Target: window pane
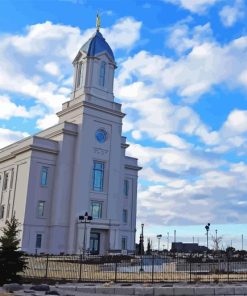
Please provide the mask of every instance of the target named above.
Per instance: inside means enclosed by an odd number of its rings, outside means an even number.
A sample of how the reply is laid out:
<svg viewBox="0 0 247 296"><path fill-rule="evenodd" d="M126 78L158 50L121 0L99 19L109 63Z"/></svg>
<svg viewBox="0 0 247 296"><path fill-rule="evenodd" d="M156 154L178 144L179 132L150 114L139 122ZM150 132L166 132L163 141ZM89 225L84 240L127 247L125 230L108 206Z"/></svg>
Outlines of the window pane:
<svg viewBox="0 0 247 296"><path fill-rule="evenodd" d="M36 248L41 248L42 238L42 234L37 234L36 237Z"/></svg>
<svg viewBox="0 0 247 296"><path fill-rule="evenodd" d="M0 219L4 218L4 211L5 209L4 205L1 205L0 208Z"/></svg>
<svg viewBox="0 0 247 296"><path fill-rule="evenodd" d="M102 203L96 202L92 202L91 207L91 214L94 219L98 219L102 217Z"/></svg>
<svg viewBox="0 0 247 296"><path fill-rule="evenodd" d="M48 172L48 168L44 167L42 167L41 174L41 186L46 186L47 184Z"/></svg>
<svg viewBox="0 0 247 296"><path fill-rule="evenodd" d="M5 173L4 176L3 186L3 190L6 190L8 186L8 183L9 173Z"/></svg>
<svg viewBox="0 0 247 296"><path fill-rule="evenodd" d="M124 180L124 195L127 196L128 196L129 187L129 183L128 180Z"/></svg>
<svg viewBox="0 0 247 296"><path fill-rule="evenodd" d="M93 174L93 190L96 191L100 192L103 191L104 171L104 163L95 161L94 163Z"/></svg>
<svg viewBox="0 0 247 296"><path fill-rule="evenodd" d="M81 81L83 72L83 68L82 63L80 63L78 64L77 73L77 77L76 88L79 88L81 84Z"/></svg>
<svg viewBox="0 0 247 296"><path fill-rule="evenodd" d="M127 211L125 208L123 211L123 222L126 223L127 223Z"/></svg>
<svg viewBox="0 0 247 296"><path fill-rule="evenodd" d="M124 250L128 249L127 248L127 238L126 237L122 237L121 245L121 249Z"/></svg>
<svg viewBox="0 0 247 296"><path fill-rule="evenodd" d="M43 217L44 215L44 213L45 201L40 201L38 202L37 213L38 218L39 217Z"/></svg>
<svg viewBox="0 0 247 296"><path fill-rule="evenodd" d="M104 86L105 84L105 70L106 64L105 62L101 62L100 69L99 84L100 86Z"/></svg>
<svg viewBox="0 0 247 296"><path fill-rule="evenodd" d="M11 190L13 188L13 184L14 174L14 169L11 170L11 175L10 186Z"/></svg>

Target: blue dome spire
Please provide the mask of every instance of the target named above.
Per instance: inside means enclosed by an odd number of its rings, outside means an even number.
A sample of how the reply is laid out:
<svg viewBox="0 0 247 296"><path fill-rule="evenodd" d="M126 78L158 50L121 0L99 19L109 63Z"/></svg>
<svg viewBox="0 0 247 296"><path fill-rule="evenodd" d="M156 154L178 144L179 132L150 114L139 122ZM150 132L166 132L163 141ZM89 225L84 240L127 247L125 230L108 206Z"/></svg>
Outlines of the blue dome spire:
<svg viewBox="0 0 247 296"><path fill-rule="evenodd" d="M115 61L114 55L109 45L105 40L101 33L97 30L93 36L81 47L80 51L81 51L87 54L87 56L95 56L101 53L106 52L107 52L113 61Z"/></svg>

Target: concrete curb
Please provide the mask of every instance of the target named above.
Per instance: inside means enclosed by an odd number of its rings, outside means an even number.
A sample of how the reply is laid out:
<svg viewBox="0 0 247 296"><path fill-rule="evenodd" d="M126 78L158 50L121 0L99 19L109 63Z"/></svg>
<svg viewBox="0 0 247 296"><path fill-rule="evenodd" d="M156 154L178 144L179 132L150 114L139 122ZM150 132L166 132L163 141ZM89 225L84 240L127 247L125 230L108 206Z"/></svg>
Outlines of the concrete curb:
<svg viewBox="0 0 247 296"><path fill-rule="evenodd" d="M218 295L223 296L231 296L235 295L242 296L247 296L247 285L241 286L228 285L222 286L198 286L188 285L190 286L182 285L175 285L172 287L164 287L156 285L150 287L138 286L128 286L128 287L113 285L108 287L100 285L90 286L82 285L77 287L73 286L66 286L62 287L58 286L56 289L66 296L66 291L68 291L67 295L68 294L72 296L82 295L82 293L92 294L115 295L125 295L154 296L204 296Z"/></svg>

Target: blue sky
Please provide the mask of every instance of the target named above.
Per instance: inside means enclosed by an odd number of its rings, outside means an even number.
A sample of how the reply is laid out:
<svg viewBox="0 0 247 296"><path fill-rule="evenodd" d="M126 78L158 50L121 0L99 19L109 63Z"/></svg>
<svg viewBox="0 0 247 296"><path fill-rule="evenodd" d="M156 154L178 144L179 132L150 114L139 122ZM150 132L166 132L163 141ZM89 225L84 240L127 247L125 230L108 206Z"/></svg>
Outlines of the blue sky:
<svg viewBox="0 0 247 296"><path fill-rule="evenodd" d="M4 146L56 123L55 113L61 109L61 103L67 100L72 86L72 61L80 47L95 32L95 15L99 10L102 20L102 33L114 51L118 66L115 77L115 100L122 103L123 110L127 115L124 120L123 132L131 145L127 154L138 158L143 169L140 173L138 196L138 225L145 223L145 237L153 238L153 246L157 245L156 234L163 234L162 244L166 244L168 231L172 242L173 230L177 230L177 240L192 241L192 237L204 245L206 241L204 227L206 223L211 222L211 237L217 228L224 248L232 243L236 248L241 248L241 233L246 237L243 247L247 248L247 234L246 230L247 216L247 168L246 159L247 137L247 31L246 16L247 8L244 0L114 0L0 0L0 146Z"/></svg>

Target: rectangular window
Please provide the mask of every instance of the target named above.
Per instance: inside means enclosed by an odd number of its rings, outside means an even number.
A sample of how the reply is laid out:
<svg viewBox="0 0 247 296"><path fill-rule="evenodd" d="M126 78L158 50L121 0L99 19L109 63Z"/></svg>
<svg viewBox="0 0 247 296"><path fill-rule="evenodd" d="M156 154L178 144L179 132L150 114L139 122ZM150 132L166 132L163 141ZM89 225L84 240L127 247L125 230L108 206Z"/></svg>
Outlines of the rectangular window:
<svg viewBox="0 0 247 296"><path fill-rule="evenodd" d="M123 223L127 223L128 215L127 209L123 209L123 218L122 216L123 220Z"/></svg>
<svg viewBox="0 0 247 296"><path fill-rule="evenodd" d="M12 169L11 172L10 186L10 189L14 188L13 187L14 171L14 169Z"/></svg>
<svg viewBox="0 0 247 296"><path fill-rule="evenodd" d="M97 219L102 218L102 203L100 202L92 202L91 205L91 214L93 218L93 219Z"/></svg>
<svg viewBox="0 0 247 296"><path fill-rule="evenodd" d="M127 250L127 237L122 237L121 244L121 249L123 250Z"/></svg>
<svg viewBox="0 0 247 296"><path fill-rule="evenodd" d="M129 181L125 179L124 182L124 194L126 198L128 196L129 188Z"/></svg>
<svg viewBox="0 0 247 296"><path fill-rule="evenodd" d="M41 172L41 186L47 186L48 174L48 168L46 167L42 167Z"/></svg>
<svg viewBox="0 0 247 296"><path fill-rule="evenodd" d="M0 207L0 219L3 219L4 217L4 213L5 207L6 206L2 205Z"/></svg>
<svg viewBox="0 0 247 296"><path fill-rule="evenodd" d="M7 190L8 185L9 173L5 172L4 175L3 186L3 190Z"/></svg>
<svg viewBox="0 0 247 296"><path fill-rule="evenodd" d="M81 84L82 75L83 73L82 74L83 68L82 63L79 63L77 69L77 77L76 84L76 88L79 88Z"/></svg>
<svg viewBox="0 0 247 296"><path fill-rule="evenodd" d="M37 210L37 217L41 218L39 217L44 217L45 203L45 201L38 201Z"/></svg>
<svg viewBox="0 0 247 296"><path fill-rule="evenodd" d="M103 60L100 65L100 70L99 81L99 85L103 87L104 87L105 83L105 76L106 68L106 64Z"/></svg>
<svg viewBox="0 0 247 296"><path fill-rule="evenodd" d="M42 240L42 234L36 234L36 245L35 243L36 249L41 248Z"/></svg>
<svg viewBox="0 0 247 296"><path fill-rule="evenodd" d="M103 191L104 179L104 163L102 162L94 161L93 172L93 186L92 186L94 191L101 192Z"/></svg>

